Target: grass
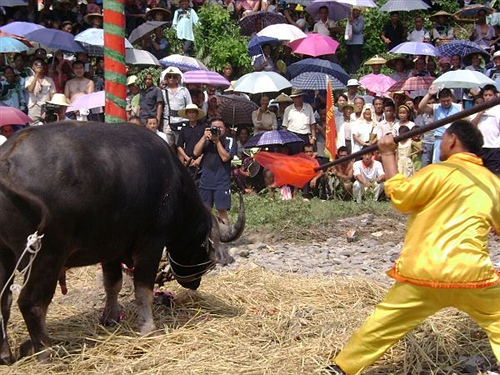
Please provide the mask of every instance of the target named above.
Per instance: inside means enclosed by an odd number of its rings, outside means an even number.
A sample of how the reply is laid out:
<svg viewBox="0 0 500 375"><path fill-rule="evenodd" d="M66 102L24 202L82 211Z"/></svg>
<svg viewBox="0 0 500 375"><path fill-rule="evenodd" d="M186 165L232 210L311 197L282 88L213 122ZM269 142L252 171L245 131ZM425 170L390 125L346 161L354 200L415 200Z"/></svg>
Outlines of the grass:
<svg viewBox="0 0 500 375"><path fill-rule="evenodd" d="M346 201L334 200L322 201L316 198L305 202L300 196L287 201L273 200L267 196L247 195L244 197L246 213L246 231L266 234L277 240L283 239L301 241L308 241L312 237L318 238L317 232L330 227L339 219L370 213L377 215L398 215L388 202L381 202L365 201L360 204L353 201ZM230 215L231 222L236 221L237 207L237 197L233 196L234 207Z"/></svg>

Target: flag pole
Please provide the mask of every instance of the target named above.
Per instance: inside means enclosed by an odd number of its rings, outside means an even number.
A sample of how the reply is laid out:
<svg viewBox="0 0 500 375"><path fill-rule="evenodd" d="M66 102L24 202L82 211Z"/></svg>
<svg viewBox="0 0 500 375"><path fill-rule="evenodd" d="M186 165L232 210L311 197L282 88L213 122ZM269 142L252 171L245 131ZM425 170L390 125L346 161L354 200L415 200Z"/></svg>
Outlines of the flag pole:
<svg viewBox="0 0 500 375"><path fill-rule="evenodd" d="M496 97L496 98L455 114L422 127L414 128L408 132L405 133L394 138L394 141L397 143L402 141L435 129L458 120L463 119L477 113L493 107L500 104L500 97ZM335 165L340 164L368 153L376 151L378 148L378 144L374 144L363 149L345 157L333 161L314 168L314 171L325 170Z"/></svg>

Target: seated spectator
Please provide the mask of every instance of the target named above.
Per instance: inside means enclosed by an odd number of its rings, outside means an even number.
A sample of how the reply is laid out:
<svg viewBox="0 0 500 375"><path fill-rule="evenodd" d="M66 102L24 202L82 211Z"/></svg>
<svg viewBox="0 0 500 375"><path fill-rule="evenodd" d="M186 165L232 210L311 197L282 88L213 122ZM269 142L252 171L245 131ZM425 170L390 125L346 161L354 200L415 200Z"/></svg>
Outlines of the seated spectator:
<svg viewBox="0 0 500 375"><path fill-rule="evenodd" d="M318 197L323 200L326 200L327 196L326 189L326 182L324 170L320 170L308 183L306 183L302 189L302 195L304 200L308 200L314 197ZM303 151L310 159L315 159L314 146L311 144L305 144L303 147Z"/></svg>
<svg viewBox="0 0 500 375"><path fill-rule="evenodd" d="M237 0L236 3L236 12L238 16L238 20L239 19L246 15L251 14L251 13L259 10L260 8L260 0Z"/></svg>
<svg viewBox="0 0 500 375"><path fill-rule="evenodd" d="M439 59L439 67L440 69L438 75L439 76L450 71L452 71L451 58L447 57L443 57Z"/></svg>
<svg viewBox="0 0 500 375"><path fill-rule="evenodd" d="M8 65L4 70L4 74L0 83L0 105L10 107L17 108L27 114L27 103L25 98L24 81L15 72L13 68Z"/></svg>
<svg viewBox="0 0 500 375"><path fill-rule="evenodd" d="M242 161L244 158L243 151L245 148L245 144L248 140L250 137L250 132L248 128L244 126L238 128L236 136L237 140L237 155Z"/></svg>
<svg viewBox="0 0 500 375"><path fill-rule="evenodd" d="M328 169L328 184L331 195L335 198L345 200L349 200L353 198L353 178L354 180L353 169L354 159L350 159L339 164L337 164ZM338 148L336 159L340 159L349 156L346 146Z"/></svg>
<svg viewBox="0 0 500 375"><path fill-rule="evenodd" d="M493 26L486 23L486 18L487 14L486 11L481 9L477 13L477 18L474 24L469 36L469 40L479 45L483 48L488 50L491 48L490 43L492 40L496 39L496 34L495 30Z"/></svg>
<svg viewBox="0 0 500 375"><path fill-rule="evenodd" d="M413 61L409 60L402 57L397 57L387 61L386 64L387 67L394 70L394 73L389 76L396 81L409 77L410 70L413 66Z"/></svg>
<svg viewBox="0 0 500 375"><path fill-rule="evenodd" d="M372 199L377 202L383 191L385 175L381 162L373 159L373 152L368 152L362 156L362 160L354 162L353 167L353 173L355 180L353 186L353 194L357 203L361 203L364 197L367 199Z"/></svg>
<svg viewBox="0 0 500 375"><path fill-rule="evenodd" d="M5 125L0 125L0 145L6 141L8 139L17 131L25 127L23 126L25 125L15 125L3 124Z"/></svg>
<svg viewBox="0 0 500 375"><path fill-rule="evenodd" d="M267 131L273 130L277 130L277 119L275 113L269 110L268 106L270 100L268 96L262 95L259 100L259 109L252 112L252 122L254 126L254 135Z"/></svg>
<svg viewBox="0 0 500 375"><path fill-rule="evenodd" d="M462 62L462 58L460 55L456 54L455 54L451 56L451 70L456 71L454 70L459 70L463 69Z"/></svg>
<svg viewBox="0 0 500 375"><path fill-rule="evenodd" d="M465 69L467 70L471 70L479 72L484 74L485 73L485 69L482 65L482 60L483 60L482 56L478 53L473 53L466 55L463 60L466 65Z"/></svg>

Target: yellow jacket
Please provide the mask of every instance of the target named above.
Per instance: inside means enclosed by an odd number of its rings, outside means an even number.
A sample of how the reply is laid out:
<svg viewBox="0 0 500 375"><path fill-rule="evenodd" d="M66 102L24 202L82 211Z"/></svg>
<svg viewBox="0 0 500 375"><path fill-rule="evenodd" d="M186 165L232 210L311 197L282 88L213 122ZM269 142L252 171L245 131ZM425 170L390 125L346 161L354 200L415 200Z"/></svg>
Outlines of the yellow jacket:
<svg viewBox="0 0 500 375"><path fill-rule="evenodd" d="M478 288L490 286L500 282L500 273L494 269L487 246L487 238L492 226L500 234L500 179L483 166L480 158L470 153L459 153L451 156L447 161L427 166L408 179L401 174L395 175L385 183L385 192L399 211L410 214L405 235L405 241L401 254L388 274L397 280L423 286L439 288Z"/></svg>

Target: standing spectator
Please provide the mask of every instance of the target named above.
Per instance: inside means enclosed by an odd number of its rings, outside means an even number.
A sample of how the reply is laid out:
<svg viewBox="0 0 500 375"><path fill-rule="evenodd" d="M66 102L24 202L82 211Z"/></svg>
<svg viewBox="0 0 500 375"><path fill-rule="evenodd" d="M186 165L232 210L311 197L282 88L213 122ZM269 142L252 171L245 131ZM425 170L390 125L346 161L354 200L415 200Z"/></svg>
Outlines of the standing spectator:
<svg viewBox="0 0 500 375"><path fill-rule="evenodd" d="M126 101L127 105L126 106L127 119L129 122L132 117L138 117L140 110L140 93L141 91L137 83L137 76L134 75L127 77L127 83L128 93ZM140 122L140 117L139 120Z"/></svg>
<svg viewBox="0 0 500 375"><path fill-rule="evenodd" d="M189 121L185 118L179 116L178 111L184 108L189 104L192 104L191 96L187 88L181 85L182 79L182 72L176 67L169 67L164 71L162 73L162 79L165 85L163 92L164 112L163 111L164 128L167 135L169 145L175 146L177 143L180 131Z"/></svg>
<svg viewBox="0 0 500 375"><path fill-rule="evenodd" d="M481 149L482 141L480 131L467 121L457 121L451 125L445 133L442 145L442 163L424 168L409 180L398 174L394 152L397 147L391 136L386 136L379 145L386 174L385 192L399 211L410 214L404 244L399 256L388 275L396 281L373 313L351 338L328 369L332 374L357 374L374 362L388 349L429 316L444 308L453 307L467 313L487 333L495 356L500 361L500 336L499 324L500 276L492 263L487 245L489 234L493 229L500 233L500 214L498 203L500 199L500 180L485 168L477 154Z"/></svg>
<svg viewBox="0 0 500 375"><path fill-rule="evenodd" d="M377 125L373 118L374 112L372 104L365 104L361 112L361 118L357 120L353 123L351 127L352 137L352 153L360 151L364 146L368 146L377 139L376 134L376 127Z"/></svg>
<svg viewBox="0 0 500 375"><path fill-rule="evenodd" d="M415 23L415 27L408 35L407 41L412 42L430 42L430 36L429 32L425 30L423 26L424 24L423 18L419 16L417 16L414 21Z"/></svg>
<svg viewBox="0 0 500 375"><path fill-rule="evenodd" d="M177 143L177 153L182 163L189 169L193 176L194 176L201 162L201 158L194 157L194 149L196 144L204 134L206 128L205 123L201 121L205 116L204 111L199 108L196 104L189 104L184 108L179 111L179 115L188 119L189 121L188 125L181 129Z"/></svg>
<svg viewBox="0 0 500 375"><path fill-rule="evenodd" d="M14 65L13 65L15 69L18 73L21 78L25 79L29 76L33 75L33 71L29 66L25 66L27 61L24 55L20 53L16 53L14 56Z"/></svg>
<svg viewBox="0 0 500 375"><path fill-rule="evenodd" d="M130 35L133 30L139 26L145 21L146 17L146 4L140 0L126 0L125 5L126 29L127 35Z"/></svg>
<svg viewBox="0 0 500 375"><path fill-rule="evenodd" d="M168 55L168 51L169 45L168 41L163 34L163 27L157 27L153 32L149 38L143 38L143 49L147 50L152 54L158 59L162 59Z"/></svg>
<svg viewBox="0 0 500 375"><path fill-rule="evenodd" d="M368 152L362 156L362 160L354 161L353 168L353 173L355 180L353 186L353 194L357 203L361 203L365 195L369 190L373 195L373 200L378 201L383 190L385 175L382 165L379 161L373 159L373 152Z"/></svg>
<svg viewBox="0 0 500 375"><path fill-rule="evenodd" d="M385 24L382 31L381 38L385 45L388 51L395 47L406 40L406 35L407 33L405 28L399 20L399 12L390 12L390 21Z"/></svg>
<svg viewBox="0 0 500 375"><path fill-rule="evenodd" d="M435 22L432 32L432 38L435 45L438 46L450 40L455 39L453 29L449 22L453 16L445 11L440 11L429 17L429 20Z"/></svg>
<svg viewBox="0 0 500 375"><path fill-rule="evenodd" d="M197 14L195 10L189 7L189 0L180 0L179 4L180 8L175 11L173 17L172 26L176 31L177 38L182 41L183 45L183 51L184 55L190 55L193 49L194 36L193 27L198 23L199 19Z"/></svg>
<svg viewBox="0 0 500 375"><path fill-rule="evenodd" d="M439 67L440 69L438 75L439 76L450 71L452 71L451 60L451 58L449 57L441 57L439 60Z"/></svg>
<svg viewBox="0 0 500 375"><path fill-rule="evenodd" d="M254 135L267 131L273 130L277 130L277 119L275 113L269 110L268 106L270 100L268 96L262 95L259 101L260 105L258 109L252 112L252 122L254 126Z"/></svg>
<svg viewBox="0 0 500 375"><path fill-rule="evenodd" d="M348 35L348 39L346 39L346 48L347 52L348 66L349 74L355 74L361 66L362 60L362 47L364 43L364 18L360 15L361 9L355 6L352 11L352 16L348 20L349 24L352 29L352 35Z"/></svg>
<svg viewBox="0 0 500 375"><path fill-rule="evenodd" d="M462 63L462 59L461 55L455 54L451 56L451 70L453 70L454 71L463 69Z"/></svg>
<svg viewBox="0 0 500 375"><path fill-rule="evenodd" d="M231 192L230 187L231 165L231 161L237 150L237 145L234 139L230 137L225 137L226 129L222 120L215 118L205 130L203 135L194 148L194 156L198 158L204 155L201 163L202 171L199 186L200 195L207 206L211 208L215 205L220 219L224 224L229 225L229 220L227 211L231 208Z"/></svg>
<svg viewBox="0 0 500 375"><path fill-rule="evenodd" d="M384 98L379 96L376 96L373 100L372 104L374 108L374 119L376 123L378 123L384 120L384 108L383 106Z"/></svg>
<svg viewBox="0 0 500 375"><path fill-rule="evenodd" d="M315 129L316 121L314 117L314 112L311 105L303 102L303 97L305 94L303 91L293 88L290 97L293 101L293 104L287 107L284 112L282 126L302 139L304 144L314 144L316 140ZM300 145L293 144L290 148L290 153L295 154L302 151L302 146Z"/></svg>
<svg viewBox="0 0 500 375"><path fill-rule="evenodd" d="M483 137L484 143L480 152L479 155L482 159L485 167L495 174L500 176L500 105L496 106L480 112L473 116L472 123L478 127ZM481 93L485 102L493 99L497 96L498 91L494 85L485 85Z"/></svg>
<svg viewBox="0 0 500 375"><path fill-rule="evenodd" d="M349 79L346 86L347 86L347 90L344 94L347 98L348 103L349 103L353 104L355 99L358 95L358 90L359 90L361 86L358 80L356 79Z"/></svg>
<svg viewBox="0 0 500 375"><path fill-rule="evenodd" d="M236 11L238 18L239 19L247 15L259 10L260 6L260 0L237 0L236 3Z"/></svg>
<svg viewBox="0 0 500 375"><path fill-rule="evenodd" d="M477 13L477 19L470 33L469 40L479 45L485 49L490 49L490 42L496 38L495 30L493 26L486 23L486 17L487 15L486 11L481 9Z"/></svg>
<svg viewBox="0 0 500 375"><path fill-rule="evenodd" d="M144 78L143 87L140 93L139 104L139 115L141 123L145 124L147 119L151 117L156 117L160 125L163 115L164 100L162 94L161 89L154 84L153 78L152 74L147 73Z"/></svg>
<svg viewBox="0 0 500 375"><path fill-rule="evenodd" d="M466 65L468 65L464 68L467 70L471 70L479 72L484 74L485 70L483 66L481 65L482 61L481 55L478 53L472 53L467 55L465 55L463 60Z"/></svg>
<svg viewBox="0 0 500 375"><path fill-rule="evenodd" d="M91 80L85 77L85 70L84 63L79 60L75 60L72 65L74 76L74 78L67 81L64 89L64 93L66 97L70 103L74 102L77 98L85 94L89 94L94 92L94 82Z"/></svg>
<svg viewBox="0 0 500 375"><path fill-rule="evenodd" d="M378 139L382 139L383 136L387 134L394 134L395 130L397 126L397 120L395 116L395 105L393 101L389 99L385 99L383 103L384 119L377 124L376 130Z"/></svg>
<svg viewBox="0 0 500 375"><path fill-rule="evenodd" d="M448 117L461 111L461 105L453 103L453 95L450 89L445 88L441 90L436 86L432 85L429 89L428 93L425 95L419 104L419 111L432 115L433 115L434 121L438 121L444 118ZM435 163L440 161L440 144L447 126L442 126L434 130L435 141L434 143L433 158L432 162ZM437 94L438 96L439 104L428 104L429 98Z"/></svg>
<svg viewBox="0 0 500 375"><path fill-rule="evenodd" d="M146 119L146 122L145 127L149 130L153 131L156 134L166 142L167 142L167 138L165 133L161 132L159 129L159 123L157 117L153 116L151 116Z"/></svg>
<svg viewBox="0 0 500 375"><path fill-rule="evenodd" d="M496 79L500 77L500 51L498 51L493 54L493 58L494 66L487 70L485 74L488 77L495 81Z"/></svg>
<svg viewBox="0 0 500 375"><path fill-rule="evenodd" d="M352 154L352 125L353 123L351 119L351 115L353 114L354 108L354 104L348 103L347 102L339 108L339 112L340 110L342 113L341 123L342 122L341 126L344 130L343 132L339 132L338 137L343 137L348 154Z"/></svg>
<svg viewBox="0 0 500 375"><path fill-rule="evenodd" d="M314 25L313 29L313 33L316 33L324 35L333 37L336 32L338 32L336 22L328 18L329 11L327 6L321 6L319 9L319 19Z"/></svg>
<svg viewBox="0 0 500 375"><path fill-rule="evenodd" d="M255 71L276 71L277 69L274 60L271 55L272 51L272 48L270 44L267 43L262 45L262 53L255 60L253 64Z"/></svg>
<svg viewBox="0 0 500 375"><path fill-rule="evenodd" d="M394 73L389 76L396 81L403 79L408 77L410 73L410 69L414 66L413 65L412 61L407 59L403 57L398 57L390 59L386 63L387 67L394 70Z"/></svg>
<svg viewBox="0 0 500 375"><path fill-rule="evenodd" d="M3 78L0 82L0 105L16 108L26 113L27 111L27 105L24 92L24 86L21 86L19 82L18 83L20 77L16 75L14 69L8 65L4 70Z"/></svg>
<svg viewBox="0 0 500 375"><path fill-rule="evenodd" d="M25 83L25 87L28 94L28 115L33 121L33 125L40 125L41 123L42 108L46 101L50 100L52 96L56 91L55 83L50 77L46 77L45 74L46 65L43 59L39 58L35 58L33 62L32 68L34 72L34 75L26 78Z"/></svg>

